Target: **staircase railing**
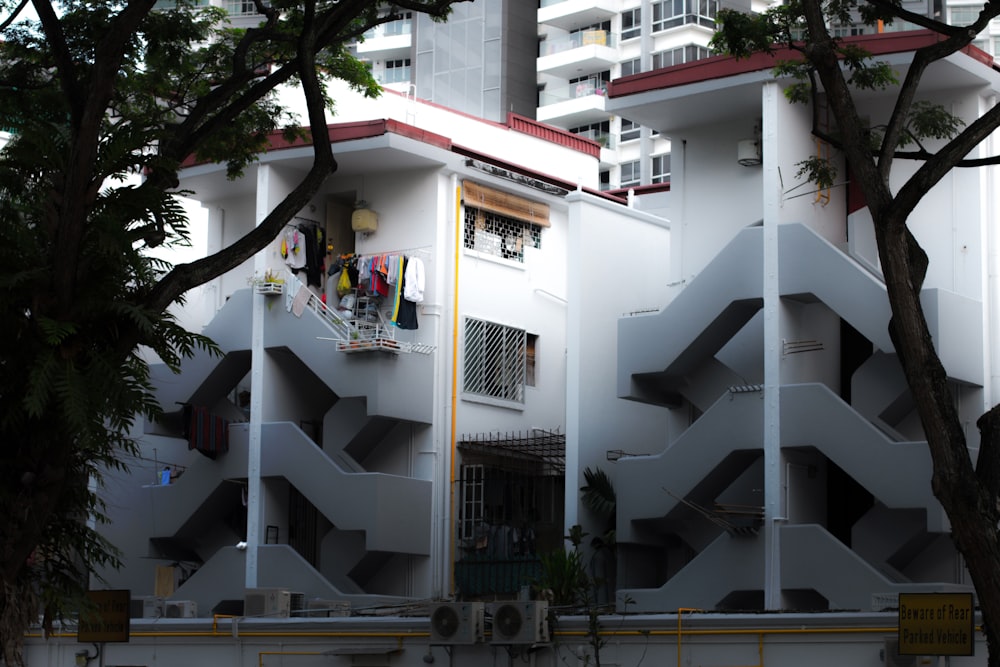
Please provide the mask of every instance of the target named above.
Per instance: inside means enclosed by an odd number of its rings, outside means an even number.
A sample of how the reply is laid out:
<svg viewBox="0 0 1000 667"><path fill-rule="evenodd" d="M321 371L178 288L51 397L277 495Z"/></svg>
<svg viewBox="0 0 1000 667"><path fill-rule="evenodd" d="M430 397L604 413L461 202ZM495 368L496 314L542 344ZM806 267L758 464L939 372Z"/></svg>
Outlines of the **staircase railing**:
<svg viewBox="0 0 1000 667"><path fill-rule="evenodd" d="M396 341L396 327L387 323L380 309L366 310L360 314L348 316L324 303L320 297L310 291L304 307L312 311L329 326L334 335L323 340L330 340L336 343L338 351L349 353L383 351L394 353L411 353L429 354L434 350L434 346L425 344L400 341ZM285 284L288 288L285 292L285 304L288 311L292 311L297 296L303 284L292 272L286 271Z"/></svg>

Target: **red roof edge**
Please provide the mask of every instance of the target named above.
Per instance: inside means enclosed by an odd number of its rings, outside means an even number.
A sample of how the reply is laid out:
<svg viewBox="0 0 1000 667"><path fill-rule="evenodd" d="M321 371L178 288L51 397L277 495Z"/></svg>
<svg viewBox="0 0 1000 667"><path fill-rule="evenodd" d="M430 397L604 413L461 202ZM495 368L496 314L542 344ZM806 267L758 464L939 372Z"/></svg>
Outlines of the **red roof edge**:
<svg viewBox="0 0 1000 667"><path fill-rule="evenodd" d="M802 54L787 48L776 48L772 54L757 53L741 60L731 56L717 56L619 78L608 83L607 96L611 98L727 77L772 68L780 60L800 59ZM842 43L858 45L874 56L911 51L926 47L943 40L943 36L931 30L915 30L863 35L843 38ZM985 65L994 68L992 56L976 47L968 46L960 51Z"/></svg>
<svg viewBox="0 0 1000 667"><path fill-rule="evenodd" d="M451 150L451 139L392 119L375 119L373 120L359 121L331 124L327 126L327 137L330 143L336 143L375 137L390 133L411 138L447 150ZM264 152L268 152L309 146L313 143L307 138L297 137L289 141L279 129L268 133L268 146ZM206 163L202 160L196 160L194 156L190 156L182 162L181 168L184 168Z"/></svg>
<svg viewBox="0 0 1000 667"><path fill-rule="evenodd" d="M572 133L520 115L512 112L508 112L507 119L507 124L510 129L566 147L596 158L600 157L601 145L597 142Z"/></svg>

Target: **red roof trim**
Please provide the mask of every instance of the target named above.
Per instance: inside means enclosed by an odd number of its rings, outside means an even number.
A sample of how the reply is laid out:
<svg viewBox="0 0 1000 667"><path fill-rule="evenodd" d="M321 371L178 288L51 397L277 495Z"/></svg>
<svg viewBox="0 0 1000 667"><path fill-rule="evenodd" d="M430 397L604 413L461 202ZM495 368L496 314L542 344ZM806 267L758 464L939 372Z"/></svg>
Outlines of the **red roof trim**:
<svg viewBox="0 0 1000 667"><path fill-rule="evenodd" d="M601 145L595 141L580 136L559 128L510 112L507 117L507 124L510 129L531 136L542 139L555 144L560 145L596 158L600 157Z"/></svg>
<svg viewBox="0 0 1000 667"><path fill-rule="evenodd" d="M611 98L728 77L773 68L778 61L801 58L801 54L786 48L779 48L772 54L755 54L742 60L731 56L716 56L683 64L619 78L610 82L607 87L607 95ZM865 35L843 38L844 43L857 44L875 56L912 51L929 46L945 38L931 30L918 30ZM969 46L961 51L983 64L993 67L993 60L990 55L975 47Z"/></svg>
<svg viewBox="0 0 1000 667"><path fill-rule="evenodd" d="M372 120L331 124L327 126L327 134L330 144L376 137L389 133L410 138L447 150L451 150L451 139L392 119L378 119ZM296 138L290 141L284 137L281 131L272 131L268 136L268 152L312 146L312 142L308 139ZM206 163L203 161L197 161L190 155L182 164L184 168Z"/></svg>

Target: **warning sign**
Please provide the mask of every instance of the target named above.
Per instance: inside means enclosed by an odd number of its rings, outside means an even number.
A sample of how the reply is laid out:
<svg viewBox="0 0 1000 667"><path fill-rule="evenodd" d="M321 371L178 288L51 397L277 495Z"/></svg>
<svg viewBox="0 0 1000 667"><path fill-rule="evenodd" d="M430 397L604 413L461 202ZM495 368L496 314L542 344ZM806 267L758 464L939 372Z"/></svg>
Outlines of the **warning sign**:
<svg viewBox="0 0 1000 667"><path fill-rule="evenodd" d="M94 605L95 610L89 614L81 613L78 626L77 637L78 642L94 643L111 642L128 642L130 630L130 590L104 590L102 591L88 591L87 596Z"/></svg>
<svg viewBox="0 0 1000 667"><path fill-rule="evenodd" d="M898 651L900 655L963 655L970 656L974 654L974 616L973 597L971 593L899 593Z"/></svg>

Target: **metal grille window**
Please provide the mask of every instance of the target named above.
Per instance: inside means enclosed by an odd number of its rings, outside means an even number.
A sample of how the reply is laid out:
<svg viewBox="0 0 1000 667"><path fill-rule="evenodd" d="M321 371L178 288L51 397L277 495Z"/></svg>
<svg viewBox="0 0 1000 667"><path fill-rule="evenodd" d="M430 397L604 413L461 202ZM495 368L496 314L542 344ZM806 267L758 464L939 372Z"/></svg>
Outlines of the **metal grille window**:
<svg viewBox="0 0 1000 667"><path fill-rule="evenodd" d="M524 263L523 251L525 247L540 248L541 230L539 226L490 212L466 206L465 210L464 239L464 247L508 260Z"/></svg>
<svg viewBox="0 0 1000 667"><path fill-rule="evenodd" d="M523 403L527 363L527 336L524 330L472 318L465 318L464 364L463 387L465 392L503 400Z"/></svg>

